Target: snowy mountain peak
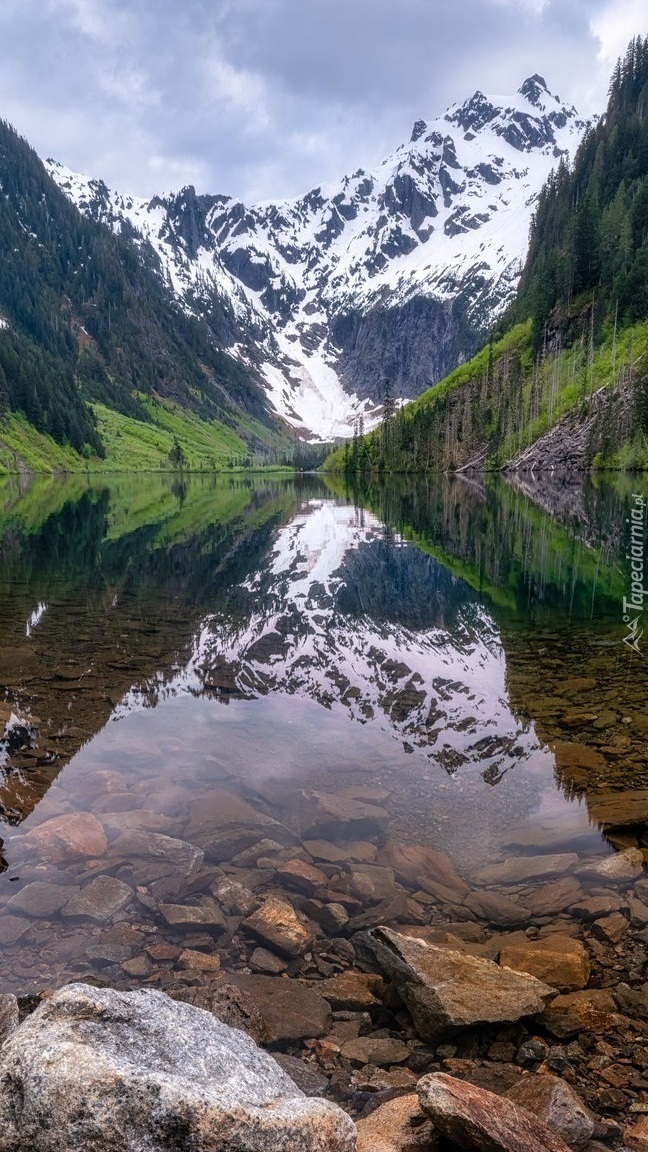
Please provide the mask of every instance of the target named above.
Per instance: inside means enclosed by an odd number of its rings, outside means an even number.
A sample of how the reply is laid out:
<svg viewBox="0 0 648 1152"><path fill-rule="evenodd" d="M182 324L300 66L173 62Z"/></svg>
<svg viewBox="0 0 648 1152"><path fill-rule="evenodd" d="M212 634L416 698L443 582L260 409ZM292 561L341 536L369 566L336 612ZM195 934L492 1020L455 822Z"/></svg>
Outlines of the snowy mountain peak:
<svg viewBox="0 0 648 1152"><path fill-rule="evenodd" d="M558 103L560 103L559 98L550 93L545 80L540 74L536 74L527 78L519 88L518 93L526 98L532 104L539 107L544 107L544 102L546 96Z"/></svg>
<svg viewBox="0 0 648 1152"><path fill-rule="evenodd" d="M88 179L48 160L50 174L83 212L154 247L163 276L186 310L211 318L216 297L225 299L233 321L226 341L232 353L264 379L270 404L301 433L325 439L350 435L360 414L368 428L379 416L385 377L398 397L414 397L470 355L513 296L524 259L531 215L539 190L562 154L574 152L587 123L550 93L542 76L533 75L511 96L488 96L479 91L433 120L416 120L409 140L372 168L359 168L330 189L315 187L299 198L247 205L226 195L199 195L192 186L148 201L109 190L103 181Z"/></svg>

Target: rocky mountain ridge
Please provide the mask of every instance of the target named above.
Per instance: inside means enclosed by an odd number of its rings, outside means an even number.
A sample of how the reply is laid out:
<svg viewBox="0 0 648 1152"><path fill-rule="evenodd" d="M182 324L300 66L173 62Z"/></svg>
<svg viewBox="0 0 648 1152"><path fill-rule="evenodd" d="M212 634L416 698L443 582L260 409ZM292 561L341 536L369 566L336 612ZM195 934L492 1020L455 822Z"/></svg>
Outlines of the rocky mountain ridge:
<svg viewBox="0 0 648 1152"><path fill-rule="evenodd" d="M472 353L515 292L522 266L533 207L544 181L563 155L574 152L587 126L576 110L551 94L541 76L527 78L513 97L488 97L479 92L433 121L416 121L409 140L375 168L358 170L329 189L317 187L298 199L264 202L251 206L225 195L199 195L189 186L177 194L145 200L110 190L104 182L76 174L53 160L46 162L51 176L82 212L142 246L147 240L157 254L160 274L188 313L207 318L227 300L229 324L222 334L231 354L262 375L271 407L301 433L323 439L350 435L360 412L368 426L377 419L387 377L397 398L413 398Z"/></svg>

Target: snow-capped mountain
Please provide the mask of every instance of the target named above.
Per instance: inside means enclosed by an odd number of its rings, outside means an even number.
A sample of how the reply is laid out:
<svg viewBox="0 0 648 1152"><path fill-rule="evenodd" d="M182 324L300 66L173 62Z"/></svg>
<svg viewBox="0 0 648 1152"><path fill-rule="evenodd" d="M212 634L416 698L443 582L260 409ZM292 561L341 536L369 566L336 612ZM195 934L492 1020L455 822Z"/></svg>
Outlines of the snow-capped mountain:
<svg viewBox="0 0 648 1152"><path fill-rule="evenodd" d="M322 439L349 435L360 411L368 427L378 413L388 377L392 392L402 398L414 397L470 355L514 294L526 250L529 225L536 196L560 157L574 152L587 125L574 109L551 94L540 76L528 78L513 97L475 95L433 121L416 121L409 141L373 169L356 171L328 190L319 187L296 199L248 205L224 195L198 195L191 186L174 195L145 200L112 191L102 182L76 174L54 161L47 161L49 173L82 211L141 242L147 239L159 256L161 273L187 310L209 316L215 293L231 305L230 351L258 371L265 382L271 406L294 427Z"/></svg>

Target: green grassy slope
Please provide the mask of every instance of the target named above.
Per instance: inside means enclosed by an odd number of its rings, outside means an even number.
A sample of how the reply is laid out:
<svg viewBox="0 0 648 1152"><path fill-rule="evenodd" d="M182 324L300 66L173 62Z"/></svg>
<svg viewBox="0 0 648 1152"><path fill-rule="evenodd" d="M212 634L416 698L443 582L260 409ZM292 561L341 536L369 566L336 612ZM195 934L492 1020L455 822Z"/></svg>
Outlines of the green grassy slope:
<svg viewBox="0 0 648 1152"><path fill-rule="evenodd" d="M253 417L240 417L241 428L251 440L267 445L267 454L251 456L249 446L238 433L217 420L205 420L194 413L171 402L152 397L140 397L140 403L150 421L142 421L115 411L102 404L93 405L99 433L105 448L105 458L81 455L68 446L57 444L51 436L38 432L21 413L7 413L0 422L0 474L28 472L38 473L83 472L99 473L141 471L170 472L175 468L169 455L177 442L182 450L186 471L220 471L269 462L273 454L287 447L287 439L260 427Z"/></svg>
<svg viewBox="0 0 648 1152"><path fill-rule="evenodd" d="M323 470L333 472L406 472L455 470L477 459L486 470L501 468L570 414L585 421L593 410L593 399L600 390L611 395L625 387L634 413L615 423L611 414L591 443L590 466L648 469L648 438L644 411L648 384L648 320L643 320L616 332L611 324L601 332L600 341L594 348L584 336L570 346L533 356L531 320L517 325L394 416L388 424L329 455Z"/></svg>

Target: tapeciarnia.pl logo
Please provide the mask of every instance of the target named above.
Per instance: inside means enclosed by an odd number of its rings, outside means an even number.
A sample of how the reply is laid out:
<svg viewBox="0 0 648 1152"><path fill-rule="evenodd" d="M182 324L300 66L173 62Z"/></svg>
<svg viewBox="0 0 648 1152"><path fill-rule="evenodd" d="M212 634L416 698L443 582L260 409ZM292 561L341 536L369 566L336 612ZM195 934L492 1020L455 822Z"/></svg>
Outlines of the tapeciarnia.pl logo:
<svg viewBox="0 0 648 1152"><path fill-rule="evenodd" d="M629 550L626 554L626 559L630 561L630 595L623 598L623 621L626 626L627 633L622 642L637 653L642 654L639 642L643 634L642 619L644 608L644 598L648 593L644 583L645 577L645 535L646 501L643 495L633 494L634 504L626 521L630 526L630 537Z"/></svg>

